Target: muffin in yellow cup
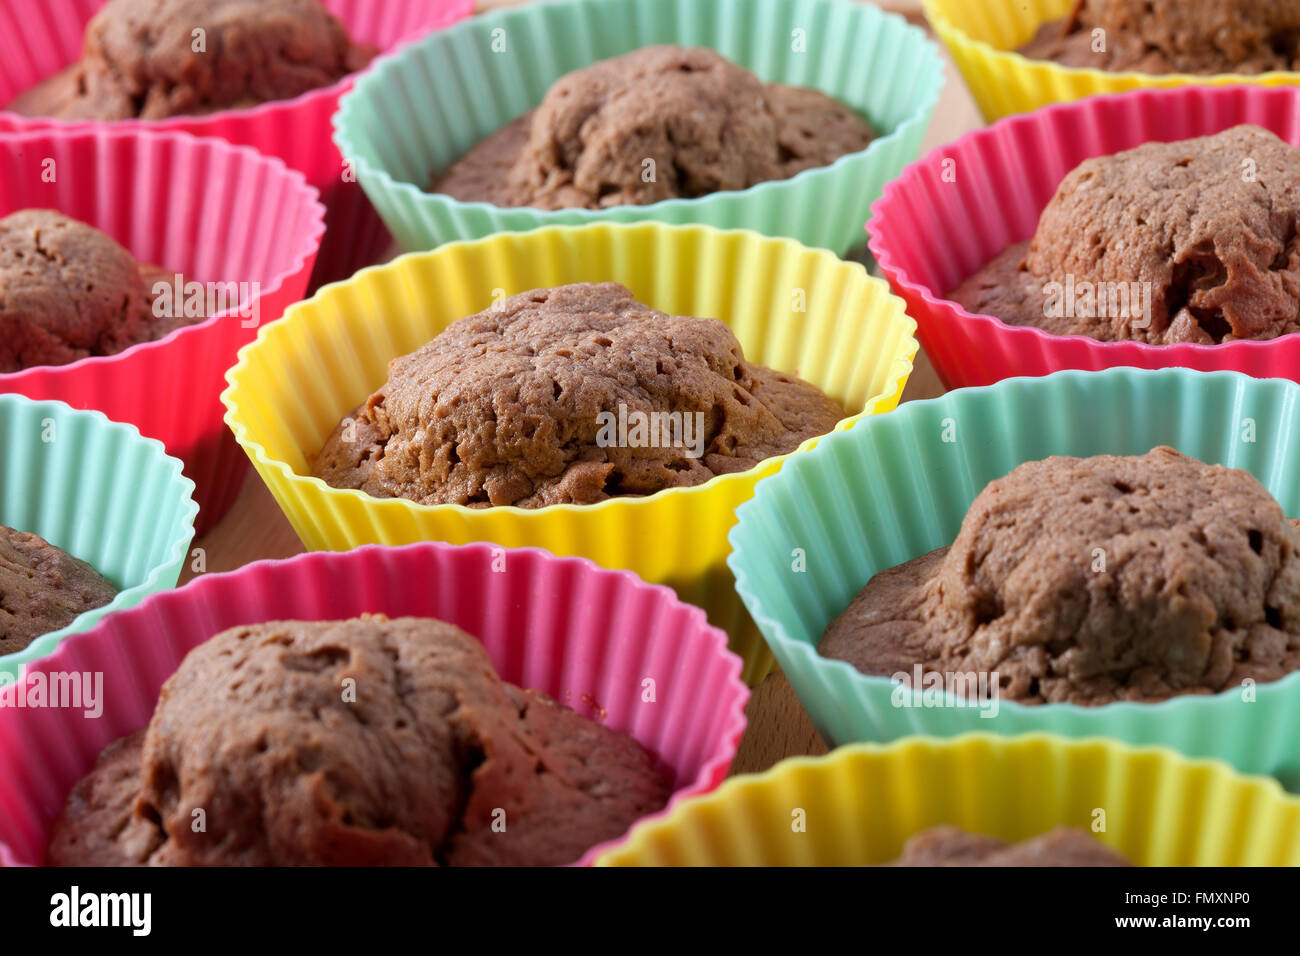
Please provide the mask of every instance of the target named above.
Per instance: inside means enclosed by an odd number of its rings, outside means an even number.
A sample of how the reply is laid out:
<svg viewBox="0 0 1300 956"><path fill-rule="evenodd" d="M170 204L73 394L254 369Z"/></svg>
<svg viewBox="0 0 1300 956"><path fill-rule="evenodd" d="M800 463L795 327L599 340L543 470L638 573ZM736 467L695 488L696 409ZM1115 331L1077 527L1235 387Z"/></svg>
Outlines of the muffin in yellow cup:
<svg viewBox="0 0 1300 956"><path fill-rule="evenodd" d="M1085 831L1140 866L1300 866L1300 798L1288 795L1270 778L1239 774L1222 761L1188 759L1167 748L1136 748L1101 738L1074 740L1047 734L1006 737L969 733L955 738L911 737L888 745L858 744L842 747L825 757L788 759L763 774L733 778L711 793L684 801L664 816L635 827L624 842L599 856L595 865L846 866L882 864L898 859L908 839L932 827L948 825L1018 843L1063 825Z"/></svg>
<svg viewBox="0 0 1300 956"><path fill-rule="evenodd" d="M1197 85L1256 84L1266 86L1300 84L1300 72L1201 75L1122 72L1064 67L1054 62L1027 58L1014 51L1030 40L1044 23L1069 15L1076 0L923 0L925 13L957 65L985 119L990 122L1007 115L1027 112L1052 103L1143 88Z"/></svg>
<svg viewBox="0 0 1300 956"><path fill-rule="evenodd" d="M405 256L323 289L263 329L227 376L226 420L308 549L344 550L365 544L404 544L422 540L540 547L557 554L585 556L606 567L630 569L649 581L673 586L685 601L703 607L745 662L745 679L755 683L771 669L771 655L740 601L725 563L735 507L750 497L756 481L780 469L784 456L767 459L755 468L643 497L616 497L591 505L561 504L538 508L425 505L330 486L312 475L311 461L343 418L386 381L388 361L417 349L458 318L476 313L504 295L575 282L620 281L642 302L671 314L718 318L732 328L749 361L799 376L838 402L847 412L837 429L896 406L916 354L915 324L885 283L831 253L747 231L644 223L553 227L454 244Z"/></svg>

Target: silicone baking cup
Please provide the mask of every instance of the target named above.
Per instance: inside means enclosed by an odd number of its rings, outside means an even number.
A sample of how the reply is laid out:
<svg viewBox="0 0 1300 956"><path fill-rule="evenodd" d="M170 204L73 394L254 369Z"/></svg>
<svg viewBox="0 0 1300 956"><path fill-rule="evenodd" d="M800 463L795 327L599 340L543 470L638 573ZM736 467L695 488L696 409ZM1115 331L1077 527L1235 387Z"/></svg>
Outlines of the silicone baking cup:
<svg viewBox="0 0 1300 956"><path fill-rule="evenodd" d="M1160 346L1131 341L1105 342L1085 337L1052 335L1034 327L1009 325L994 317L972 314L944 296L1010 244L1032 238L1040 216L1066 174L1087 158L1117 153L1151 141L1174 141L1212 134L1246 122L1264 127L1300 147L1300 90L1226 87L1144 91L1053 106L1029 115L1008 118L936 149L889 185L872 210L869 246L882 272L918 322L921 343L944 384L950 388L987 384L1016 375L1044 375L1060 369L1098 369L1123 365L1149 368L1184 367L1207 371L1236 370L1255 376L1300 379L1300 334L1265 341L1243 340L1214 345L1178 344Z"/></svg>
<svg viewBox="0 0 1300 956"><path fill-rule="evenodd" d="M262 330L228 375L227 421L301 538L309 549L345 550L364 543L403 544L418 540L485 541L587 556L603 566L631 569L647 580L673 586L685 601L704 607L713 623L727 630L752 682L767 674L771 659L734 591L724 560L735 507L750 496L756 480L779 469L786 456L769 459L754 469L642 498L615 498L590 506L558 505L545 508L429 506L330 487L311 475L309 463L341 420L386 380L388 361L418 348L456 319L483 310L499 295L576 282L614 280L627 285L641 301L673 314L719 318L733 328L749 360L801 376L840 402L849 413L839 426L894 407L912 368L914 324L883 282L828 252L747 232L642 224L557 227L450 245L362 271L348 282L327 287Z"/></svg>
<svg viewBox="0 0 1300 956"><path fill-rule="evenodd" d="M275 101L244 109L223 110L204 115L106 123L27 117L3 110L16 96L80 58L85 26L106 0L43 0L38 5L25 0L0 0L0 36L12 39L0 64L0 131L80 127L187 132L253 147L304 173L309 183L319 190L327 208L328 229L313 284L344 278L359 268L378 260L391 245L391 238L330 140L330 122L343 92L351 88L353 76L285 101ZM353 39L390 52L408 41L445 26L473 13L473 0L321 0L340 19Z"/></svg>
<svg viewBox="0 0 1300 956"><path fill-rule="evenodd" d="M76 408L94 408L163 442L169 453L183 460L200 506L199 533L212 526L233 502L248 464L223 425L219 394L240 347L253 340L257 326L278 318L288 304L303 297L323 228L323 209L302 175L247 148L179 133L144 133L102 128L95 130L52 130L21 134L0 134L0 216L25 208L52 208L108 233L141 260L183 275L186 281L237 283L244 303L155 342L140 344L118 354L0 375L0 392L63 401Z"/></svg>
<svg viewBox="0 0 1300 956"><path fill-rule="evenodd" d="M724 228L747 228L842 252L861 241L861 225L884 184L917 155L944 78L938 51L919 29L870 5L816 0L574 0L499 11L461 23L377 64L340 103L335 140L344 156L354 163L360 182L399 243L408 250L430 248L445 242L549 225L654 219L678 224L701 223ZM541 102L552 82L575 69L655 43L711 47L768 81L817 87L859 112L884 134L866 149L787 180L696 198L597 210L548 211L463 202L425 191L434 174L467 152L474 144Z"/></svg>
<svg viewBox="0 0 1300 956"><path fill-rule="evenodd" d="M1190 760L1164 748L1135 748L1100 739L1073 741L1044 733L1005 739L987 734L967 734L952 740L913 739L886 746L863 744L844 747L824 757L786 760L764 774L731 779L709 795L683 802L669 816L634 826L627 840L599 857L597 866L875 866L898 858L908 838L935 825L951 825L1012 841L1027 839L1061 825L1084 829L1140 866L1300 866L1300 800L1284 794L1274 780L1238 774L1221 761ZM796 811L802 811L805 829L795 831Z"/></svg>
<svg viewBox="0 0 1300 956"><path fill-rule="evenodd" d="M24 665L53 651L66 636L90 629L105 614L134 606L150 594L175 587L193 536L197 507L191 498L193 483L182 475L180 462L166 455L161 443L143 437L132 426L111 422L98 412L77 411L60 402L35 402L16 395L0 395L0 525L35 534L91 565L119 590L111 603L78 616L69 626L40 636L21 652L0 656L0 689L19 674Z"/></svg>
<svg viewBox="0 0 1300 956"><path fill-rule="evenodd" d="M1011 734L1045 730L1073 737L1106 736L1136 744L1165 744L1190 755L1223 758L1246 772L1274 774L1292 789L1300 788L1300 748L1291 729L1300 723L1300 673L1253 688L1253 702L1240 689L1209 696L1188 695L1153 704L1124 702L1095 707L1058 704L1031 706L1000 700L996 714L971 706L894 706L891 678L864 675L845 662L821 657L815 648L825 629L875 573L952 543L970 504L987 483L1023 463L1056 455L1141 454L1163 443L1208 463L1244 468L1260 479L1290 517L1300 517L1300 386L1279 380L1262 381L1231 373L1115 369L1099 373L1064 372L1047 378L1007 380L989 388L960 390L937 399L911 403L824 439L811 452L788 461L780 474L760 483L752 500L739 508L729 561L739 592L812 720L828 744L891 739L917 733L947 736L968 730ZM791 559L802 548L803 563Z"/></svg>
<svg viewBox="0 0 1300 956"><path fill-rule="evenodd" d="M1075 0L955 0L921 0L930 23L948 49L985 119L989 121L1014 113L1031 111L1047 104L1138 89L1237 84L1252 84L1258 88L1300 83L1300 73L1276 72L1252 75L1226 74L1208 76L1179 74L1159 75L1063 67L1053 62L1026 58L1012 51L1031 39L1041 24L1067 15Z"/></svg>
<svg viewBox="0 0 1300 956"><path fill-rule="evenodd" d="M398 549L369 547L345 554L310 554L279 562L258 562L232 573L208 575L104 621L92 631L68 641L36 668L47 673L103 672L104 686L113 688L98 719L86 717L82 708L22 709L0 706L0 864L35 864L43 861L50 828L74 783L86 773L104 745L149 723L161 685L191 649L225 628L262 621L347 619L363 613L435 617L457 625L482 640L503 680L542 691L609 728L632 736L656 756L673 781L675 802L715 787L726 774L745 726L744 709L749 693L739 679L740 661L726 650L726 636L708 624L699 609L682 604L665 588L650 586L626 572L603 570L582 559L560 559L535 549L509 550L482 545L459 548L429 543ZM607 843L589 850L578 862L588 864Z"/></svg>

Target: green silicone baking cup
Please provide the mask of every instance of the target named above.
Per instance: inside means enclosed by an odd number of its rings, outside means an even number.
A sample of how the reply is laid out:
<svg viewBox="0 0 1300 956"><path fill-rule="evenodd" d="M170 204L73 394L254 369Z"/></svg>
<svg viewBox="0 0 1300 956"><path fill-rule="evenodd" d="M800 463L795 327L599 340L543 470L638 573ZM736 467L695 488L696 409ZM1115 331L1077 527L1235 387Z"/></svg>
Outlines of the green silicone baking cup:
<svg viewBox="0 0 1300 956"><path fill-rule="evenodd" d="M34 401L15 395L0 395L0 524L36 534L92 566L120 590L111 603L78 616L69 626L39 637L21 652L0 656L0 674L15 678L24 664L51 653L63 637L87 630L105 614L134 606L149 595L175 586L189 549L198 508L192 499L193 483L182 474L182 462L167 455L161 442L143 437L133 426L112 422L99 412L75 410L62 402Z"/></svg>
<svg viewBox="0 0 1300 956"><path fill-rule="evenodd" d="M938 48L902 18L851 0L567 0L509 9L466 20L377 62L342 99L335 120L335 141L393 235L406 251L427 249L446 242L550 225L647 220L748 229L842 252L863 241L863 226L885 183L916 158L944 79ZM538 104L554 80L575 69L652 44L709 46L768 81L818 88L859 112L884 134L866 149L783 181L763 183L745 190L600 210L542 210L467 203L423 191L434 175L493 132Z"/></svg>
<svg viewBox="0 0 1300 956"><path fill-rule="evenodd" d="M781 472L758 483L754 497L738 509L729 560L740 595L818 730L832 747L855 741L888 741L911 734L949 736L972 730L1012 734L1044 731L1072 737L1105 736L1138 745L1166 745L1191 756L1222 758L1245 772L1275 775L1290 790L1300 790L1300 673L1255 687L1253 702L1238 688L1212 696L1184 696L1153 704L1122 702L1093 708L1064 704L1029 706L1001 700L995 717L970 706L894 706L891 679L864 675L845 662L822 658L815 649L825 628L875 573L952 543L971 502L986 484L1022 463L1055 455L1141 454L1162 443L1207 462L1246 469L1260 479L1291 518L1300 517L1300 386L1286 381L1253 379L1237 373L1117 368L1102 372L1062 372L1043 378L1013 378L985 388L958 390L937 399L904 404L888 415L870 417L786 463Z"/></svg>

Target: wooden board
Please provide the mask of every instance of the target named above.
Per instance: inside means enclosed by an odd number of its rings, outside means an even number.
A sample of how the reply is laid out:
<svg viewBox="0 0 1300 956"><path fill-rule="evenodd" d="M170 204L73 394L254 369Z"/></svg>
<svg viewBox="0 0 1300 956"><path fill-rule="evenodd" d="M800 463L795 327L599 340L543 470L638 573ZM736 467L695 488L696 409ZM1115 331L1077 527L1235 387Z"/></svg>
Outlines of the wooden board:
<svg viewBox="0 0 1300 956"><path fill-rule="evenodd" d="M236 502L222 522L195 543L204 550L207 572L229 571L256 560L286 558L305 550L258 475L250 470ZM733 774L763 770L787 756L824 753L826 748L783 675L774 674L755 690L748 708L749 725L732 770ZM949 62L947 82L925 142L923 153L982 125L982 120L959 77ZM935 397L944 391L931 365L921 353L902 400L907 401ZM896 0L880 4L920 20L916 0ZM479 7L503 5L503 0L488 0ZM195 575L188 567L182 576L182 583Z"/></svg>

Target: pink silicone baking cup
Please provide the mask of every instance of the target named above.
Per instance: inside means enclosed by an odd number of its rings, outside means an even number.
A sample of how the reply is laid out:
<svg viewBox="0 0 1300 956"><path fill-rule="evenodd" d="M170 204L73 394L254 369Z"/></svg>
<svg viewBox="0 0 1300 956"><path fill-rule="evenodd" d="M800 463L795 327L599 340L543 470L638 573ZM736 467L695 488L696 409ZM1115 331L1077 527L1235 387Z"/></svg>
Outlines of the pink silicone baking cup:
<svg viewBox="0 0 1300 956"><path fill-rule="evenodd" d="M1134 342L1101 342L1086 337L1052 335L1033 327L1011 326L994 317L972 314L944 295L1010 244L1032 237L1041 213L1066 174L1086 158L1130 149L1150 141L1172 141L1212 134L1244 122L1265 127L1293 145L1300 146L1300 89L1229 86L1144 90L1062 104L1001 120L931 152L890 183L872 208L869 247L896 294L907 302L907 312L918 321L918 338L946 387L984 386L1012 376L1040 376L1064 369L1098 370L1116 366L1240 371L1255 377L1281 377L1300 381L1300 333L1265 341L1239 341L1210 346L1189 344L1157 346Z"/></svg>
<svg viewBox="0 0 1300 956"><path fill-rule="evenodd" d="M219 400L226 370L235 363L239 349L256 337L258 326L278 318L287 306L303 298L324 227L317 191L284 163L217 139L199 139L184 133L136 132L101 128L0 134L0 217L23 208L53 208L114 236L138 258L195 281L245 283L246 307L228 310L155 342L138 345L114 356L88 358L64 366L42 366L0 376L0 391L101 411L111 420L135 425L146 437L161 440L169 453L183 461L200 507L197 534L209 529L233 503L248 461L223 424L224 409Z"/></svg>
<svg viewBox="0 0 1300 956"><path fill-rule="evenodd" d="M226 110L200 116L148 121L120 121L109 124L26 117L0 109L0 131L92 126L186 132L201 136L215 136L279 158L306 175L308 182L319 190L327 209L327 229L311 287L346 277L383 256L393 244L391 238L353 176L345 176L343 160L332 140L331 120L340 96L352 87L353 76L332 85L305 93L293 99L266 103L250 109ZM0 59L0 107L80 57L85 26L106 0L0 0L0 36L5 37L5 56ZM372 44L385 53L472 14L474 0L322 0L341 21L355 41Z"/></svg>
<svg viewBox="0 0 1300 956"><path fill-rule="evenodd" d="M43 861L50 828L74 783L84 776L105 744L148 724L161 686L192 648L226 627L275 619L339 620L367 613L436 617L453 623L482 640L502 679L539 690L616 731L630 734L657 757L673 781L674 794L665 812L681 799L712 790L726 774L744 729L748 690L740 680L741 660L726 649L726 634L708 624L702 610L679 601L670 589L645 583L630 572L602 569L583 558L558 558L542 550L424 543L397 548L368 546L346 553L312 553L284 561L261 561L231 573L206 575L179 589L158 594L133 609L107 617L91 630L64 640L53 654L28 667L24 680L34 673L102 672L105 702L101 718L86 717L84 709L14 708L20 684L0 689L0 865L35 865ZM585 866L615 840L591 848L576 862Z"/></svg>

